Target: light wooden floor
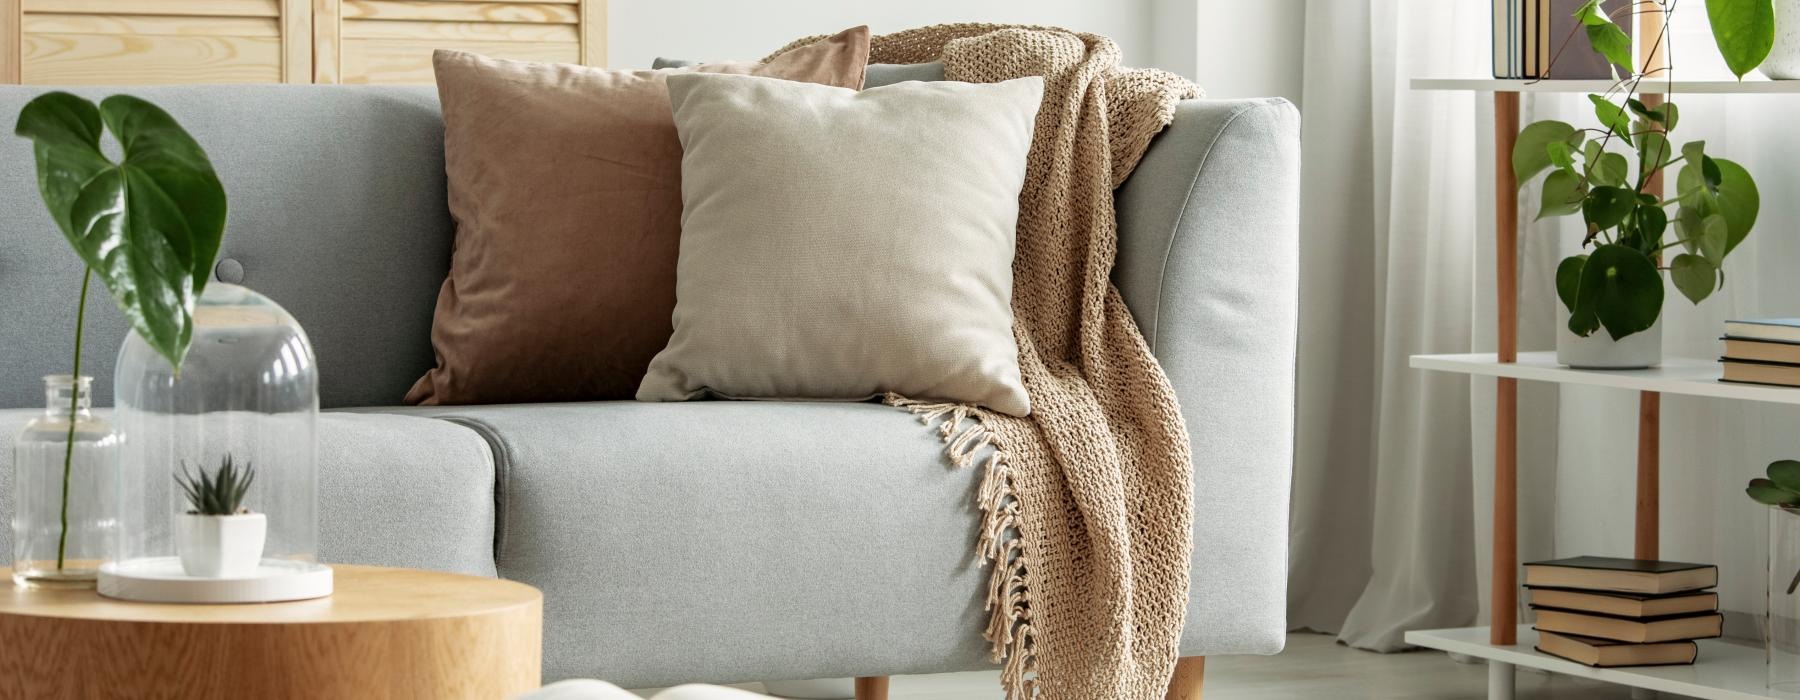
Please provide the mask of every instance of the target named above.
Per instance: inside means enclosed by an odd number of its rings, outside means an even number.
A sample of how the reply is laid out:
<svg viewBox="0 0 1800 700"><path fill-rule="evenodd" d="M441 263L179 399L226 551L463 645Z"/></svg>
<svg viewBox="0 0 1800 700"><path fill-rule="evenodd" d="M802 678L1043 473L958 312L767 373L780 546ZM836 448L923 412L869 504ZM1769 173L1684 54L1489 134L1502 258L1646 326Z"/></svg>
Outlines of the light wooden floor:
<svg viewBox="0 0 1800 700"><path fill-rule="evenodd" d="M1285 652L1272 657L1218 657L1207 660L1205 700L1288 700L1299 698L1410 700L1485 700L1487 670L1484 665L1456 663L1439 652L1424 651L1396 654L1375 654L1335 644L1329 635L1291 634ZM891 689L891 700L999 700L997 671L894 677ZM1517 678L1517 700L1625 700L1631 697L1627 689L1558 675L1520 671ZM737 687L761 691L756 683Z"/></svg>

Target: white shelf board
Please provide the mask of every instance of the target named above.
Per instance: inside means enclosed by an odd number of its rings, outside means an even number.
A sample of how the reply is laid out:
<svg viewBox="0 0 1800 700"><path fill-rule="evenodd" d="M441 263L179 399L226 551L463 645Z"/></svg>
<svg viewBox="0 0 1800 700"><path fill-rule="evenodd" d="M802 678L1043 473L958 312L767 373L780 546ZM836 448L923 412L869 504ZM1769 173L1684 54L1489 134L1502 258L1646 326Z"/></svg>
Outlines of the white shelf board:
<svg viewBox="0 0 1800 700"><path fill-rule="evenodd" d="M1410 366L1417 369L1558 383L1597 386L1672 394L1800 405L1800 388L1720 382L1721 366L1718 361L1668 357L1660 367L1641 370L1581 370L1568 368L1557 363L1555 352L1519 352L1516 363L1500 363L1493 353L1426 355L1411 355Z"/></svg>
<svg viewBox="0 0 1800 700"><path fill-rule="evenodd" d="M1698 658L1693 665L1614 668L1594 668L1535 651L1537 633L1528 625L1520 625L1517 635L1518 645L1500 646L1490 644L1488 627L1477 627L1406 632L1404 642L1423 647L1615 684L1648 689L1710 700L1768 700L1775 697L1768 688L1764 649L1760 646L1729 640L1701 640Z"/></svg>
<svg viewBox="0 0 1800 700"><path fill-rule="evenodd" d="M1612 80L1533 80L1474 78L1413 78L1410 87L1415 90L1494 92L1593 93L1605 93L1616 84ZM1645 80L1637 88L1641 94L1800 94L1800 80L1779 81L1756 78L1749 78L1741 81L1727 79L1719 80L1677 80L1672 83L1661 80Z"/></svg>

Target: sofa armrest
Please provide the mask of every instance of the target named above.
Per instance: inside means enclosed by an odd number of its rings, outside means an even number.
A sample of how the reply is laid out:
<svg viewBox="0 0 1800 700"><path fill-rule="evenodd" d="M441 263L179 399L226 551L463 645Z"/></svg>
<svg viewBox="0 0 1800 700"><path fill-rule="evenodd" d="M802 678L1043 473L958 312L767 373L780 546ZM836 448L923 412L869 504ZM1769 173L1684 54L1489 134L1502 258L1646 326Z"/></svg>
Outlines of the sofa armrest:
<svg viewBox="0 0 1800 700"><path fill-rule="evenodd" d="M1183 655L1278 652L1285 638L1287 544L1292 451L1298 293L1299 113L1283 99L1185 101L1117 195L1119 251L1114 280L1179 397L1193 447L1195 475L1195 549Z"/></svg>

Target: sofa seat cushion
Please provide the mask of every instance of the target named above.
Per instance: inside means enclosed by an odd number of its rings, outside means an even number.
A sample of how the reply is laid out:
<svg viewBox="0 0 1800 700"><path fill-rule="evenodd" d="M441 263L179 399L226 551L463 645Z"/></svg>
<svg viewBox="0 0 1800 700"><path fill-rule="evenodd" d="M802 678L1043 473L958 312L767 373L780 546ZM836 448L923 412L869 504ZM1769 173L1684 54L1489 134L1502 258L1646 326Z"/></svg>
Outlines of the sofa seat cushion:
<svg viewBox="0 0 1800 700"><path fill-rule="evenodd" d="M544 679L594 677L629 687L655 687L681 683L939 672L985 667L982 568L975 564L977 470L956 471L945 461L937 435L905 411L874 403L702 402L666 404L622 402L396 409L443 417L474 427L495 441L503 469L499 567L502 575L539 587L545 595Z"/></svg>
<svg viewBox="0 0 1800 700"><path fill-rule="evenodd" d="M400 415L324 413L317 424L319 466L318 503L321 561L407 567L489 576L496 574L492 553L495 512L493 451L480 434L454 423ZM0 516L0 522L10 522L14 507L12 438L43 409L5 409L0 414ZM12 536L10 527L0 529L0 550L11 564Z"/></svg>

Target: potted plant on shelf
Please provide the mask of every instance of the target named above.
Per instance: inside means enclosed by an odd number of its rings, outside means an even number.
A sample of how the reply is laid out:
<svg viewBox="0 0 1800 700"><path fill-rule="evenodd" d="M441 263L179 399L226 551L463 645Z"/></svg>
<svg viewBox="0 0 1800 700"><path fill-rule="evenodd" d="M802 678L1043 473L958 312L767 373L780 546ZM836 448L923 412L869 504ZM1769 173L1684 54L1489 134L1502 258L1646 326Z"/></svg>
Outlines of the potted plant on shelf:
<svg viewBox="0 0 1800 700"><path fill-rule="evenodd" d="M239 470L228 453L214 472L208 474L203 467L192 472L184 461L181 472L174 477L186 496L190 509L178 516L176 527L177 552L185 574L205 578L243 578L254 574L261 560L267 526L265 514L251 512L242 505L255 477L253 466L247 463Z"/></svg>
<svg viewBox="0 0 1800 700"><path fill-rule="evenodd" d="M1800 692L1800 461L1780 460L1767 465L1767 477L1750 480L1745 492L1755 501L1770 506L1766 628L1763 635L1767 645L1768 681L1771 689L1793 693Z"/></svg>
<svg viewBox="0 0 1800 700"><path fill-rule="evenodd" d="M1522 129L1510 159L1519 187L1544 174L1538 219L1580 214L1585 227L1580 252L1563 260L1556 270L1555 284L1563 320L1557 344L1559 362L1576 367L1610 369L1649 367L1661 363L1660 317L1664 299L1664 271L1681 294L1697 304L1725 283L1724 259L1749 236L1758 215L1759 195L1751 174L1738 163L1708 154L1703 140L1676 145L1668 138L1680 121L1675 103L1637 95L1645 78L1668 78L1668 69L1632 66L1632 41L1600 7L1600 0L1590 0L1574 13L1590 43L1622 76L1603 94L1589 94L1598 127L1579 127L1557 120L1538 121ZM1756 10L1770 0L1708 0L1714 35L1732 70L1741 77L1767 55L1774 20ZM1646 11L1673 12L1675 0L1622 3L1613 16ZM1672 196L1655 187L1663 170L1680 164ZM1664 26L1646 55L1662 52L1668 35Z"/></svg>

